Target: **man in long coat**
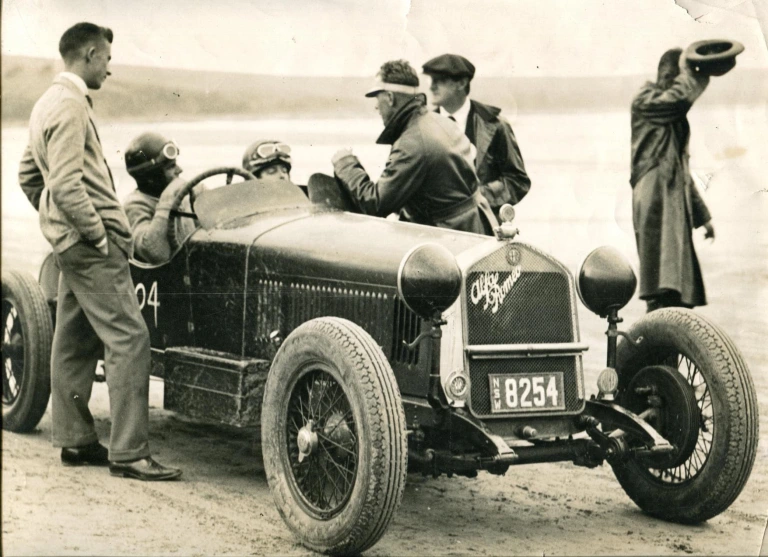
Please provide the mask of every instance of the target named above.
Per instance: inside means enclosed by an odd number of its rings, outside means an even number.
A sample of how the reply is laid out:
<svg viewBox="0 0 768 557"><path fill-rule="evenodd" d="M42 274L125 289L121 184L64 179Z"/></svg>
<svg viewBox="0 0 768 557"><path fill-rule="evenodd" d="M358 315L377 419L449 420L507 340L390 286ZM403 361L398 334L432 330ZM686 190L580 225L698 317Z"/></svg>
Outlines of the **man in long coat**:
<svg viewBox="0 0 768 557"><path fill-rule="evenodd" d="M630 183L633 189L633 219L640 262L640 298L647 302L648 311L669 306L690 307L706 305L706 298L701 272L692 241L692 229L705 226L705 238L715 239L709 211L692 181L688 165L688 146L690 131L687 115L693 103L703 93L710 77L696 73L686 62L681 49L674 49L665 53L660 60L657 82L644 85L632 103L632 167Z"/></svg>
<svg viewBox="0 0 768 557"><path fill-rule="evenodd" d="M374 184L358 160L348 149L337 151L332 160L336 177L361 211L366 214L384 217L399 211L401 219L416 223L490 235L497 222L487 202L478 190L478 181L473 166L470 141L454 124L426 108L423 97L418 92L418 77L412 67L404 60L386 62L379 73L374 88L365 96L376 97L377 108L386 127L376 143L392 145L390 156L380 179Z"/></svg>

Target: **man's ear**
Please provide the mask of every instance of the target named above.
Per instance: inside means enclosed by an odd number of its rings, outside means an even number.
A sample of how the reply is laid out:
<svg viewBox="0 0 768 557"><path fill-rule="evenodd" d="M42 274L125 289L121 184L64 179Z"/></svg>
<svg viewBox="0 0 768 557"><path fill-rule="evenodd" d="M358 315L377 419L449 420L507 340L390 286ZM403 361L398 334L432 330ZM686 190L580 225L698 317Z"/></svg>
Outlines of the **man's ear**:
<svg viewBox="0 0 768 557"><path fill-rule="evenodd" d="M91 62L93 59L95 55L96 51L96 47L92 45L86 47L85 52L85 58L86 62Z"/></svg>

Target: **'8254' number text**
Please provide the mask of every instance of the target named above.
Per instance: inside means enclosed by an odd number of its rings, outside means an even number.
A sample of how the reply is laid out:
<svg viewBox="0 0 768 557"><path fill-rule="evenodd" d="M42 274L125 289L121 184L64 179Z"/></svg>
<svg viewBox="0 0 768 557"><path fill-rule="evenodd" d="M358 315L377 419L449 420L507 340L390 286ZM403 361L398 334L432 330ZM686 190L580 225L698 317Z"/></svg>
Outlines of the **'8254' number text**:
<svg viewBox="0 0 768 557"><path fill-rule="evenodd" d="M562 373L551 373L504 375L490 375L491 405L492 412L534 411L538 410L563 409L564 405L562 381Z"/></svg>

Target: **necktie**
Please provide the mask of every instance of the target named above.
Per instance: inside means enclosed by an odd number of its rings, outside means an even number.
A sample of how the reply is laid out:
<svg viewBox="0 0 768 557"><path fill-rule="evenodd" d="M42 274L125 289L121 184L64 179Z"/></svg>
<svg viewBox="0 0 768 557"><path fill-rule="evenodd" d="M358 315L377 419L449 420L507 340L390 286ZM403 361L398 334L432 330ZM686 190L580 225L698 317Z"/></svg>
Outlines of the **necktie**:
<svg viewBox="0 0 768 557"><path fill-rule="evenodd" d="M93 102L91 97L89 96L91 95L86 95L86 98L90 107L92 108L93 106Z"/></svg>

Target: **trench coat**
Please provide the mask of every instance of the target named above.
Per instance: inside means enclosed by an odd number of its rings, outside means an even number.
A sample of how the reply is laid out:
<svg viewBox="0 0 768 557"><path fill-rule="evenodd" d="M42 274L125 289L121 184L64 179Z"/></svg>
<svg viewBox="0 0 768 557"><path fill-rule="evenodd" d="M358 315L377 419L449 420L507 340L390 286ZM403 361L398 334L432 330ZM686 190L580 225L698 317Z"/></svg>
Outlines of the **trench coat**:
<svg viewBox="0 0 768 557"><path fill-rule="evenodd" d="M505 202L514 205L520 202L530 189L531 181L526 172L520 149L511 126L501 113L499 108L470 99L470 110L467 121L466 135L477 148L476 169L480 183L479 189L496 213Z"/></svg>
<svg viewBox="0 0 768 557"><path fill-rule="evenodd" d="M630 183L633 189L633 220L640 263L640 280L639 297L646 300L667 290L679 292L682 303L689 306L706 305L705 290L699 264L692 241L692 230L709 222L711 216L691 177L688 165L688 146L690 131L687 114L708 83L708 78L684 70L668 89L662 89L652 82L642 87L632 104L632 162Z"/></svg>
<svg viewBox="0 0 768 557"><path fill-rule="evenodd" d="M401 220L457 230L490 235L497 222L486 200L478 191L478 180L474 170L469 140L451 121L427 110L420 98L416 98L403 106L386 125L376 143L392 145L388 161L378 182L373 183L355 155L348 155L334 162L334 170L337 178L363 213L383 217L399 211Z"/></svg>

